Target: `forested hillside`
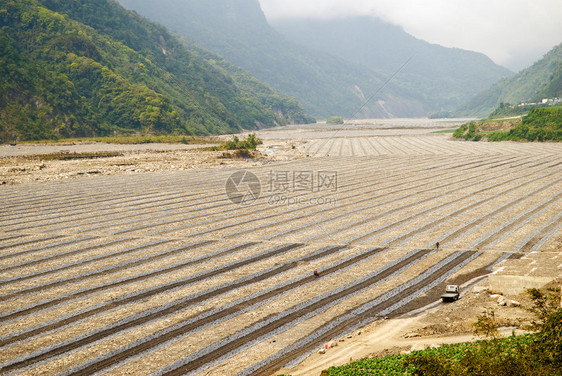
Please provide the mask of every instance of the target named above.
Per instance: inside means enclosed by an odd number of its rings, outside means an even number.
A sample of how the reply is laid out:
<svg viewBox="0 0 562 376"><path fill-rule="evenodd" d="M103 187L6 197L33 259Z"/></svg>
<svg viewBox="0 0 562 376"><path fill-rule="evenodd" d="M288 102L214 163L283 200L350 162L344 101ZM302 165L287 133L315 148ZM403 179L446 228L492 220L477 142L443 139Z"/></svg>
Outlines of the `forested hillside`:
<svg viewBox="0 0 562 376"><path fill-rule="evenodd" d="M299 42L314 49L335 54L367 67L373 68L389 76L407 61L411 59L403 71L394 80L396 86L411 93L420 102L427 111L452 110L469 100L474 94L486 89L502 78L512 76L512 72L496 64L484 54L455 48L448 48L420 40L405 32L402 28L371 17L348 17L329 20L297 19L283 19L271 21L273 27L294 42Z"/></svg>
<svg viewBox="0 0 562 376"><path fill-rule="evenodd" d="M219 54L229 61L248 70L259 79L271 85L274 89L296 98L302 103L306 111L312 115L325 118L335 114L350 117L360 108L365 99L383 85L386 76L354 66L339 57L325 53L311 52L290 42L282 37L269 26L257 0L163 0L156 2L149 0L118 0L125 6L156 22L166 26L207 49ZM374 101L363 110L366 116L385 117L399 112L407 116L418 116L425 111L411 98L387 88L377 99L388 100L382 106ZM389 93L393 93L393 98L400 98L400 101L393 100Z"/></svg>
<svg viewBox="0 0 562 376"><path fill-rule="evenodd" d="M501 80L489 89L480 93L469 101L467 104L460 109L458 115L475 114L485 118L503 103L508 103L514 105L521 103L532 102L537 102L543 99L562 96L562 44L556 46L541 59L531 66L512 77Z"/></svg>
<svg viewBox="0 0 562 376"><path fill-rule="evenodd" d="M273 23L284 35L270 26L262 11L258 0L125 0L118 0L124 5L155 21L165 25L208 49L245 68L277 90L297 98L307 111L316 116L327 118L332 115L347 117L413 117L426 116L429 112L454 109L501 78L511 74L507 69L498 66L481 54L436 46L413 38L401 29L372 19L354 19L327 21L324 25L320 21L300 20L286 21L287 27L282 27L281 22ZM413 55L408 64L393 77L393 75Z"/></svg>
<svg viewBox="0 0 562 376"><path fill-rule="evenodd" d="M222 69L199 57L199 50L191 51L167 31L124 9L113 0L87 0L77 1L55 0L1 0L0 8L0 135L4 140L21 139L36 139L137 132L152 134L176 133L181 134L199 134L222 133L286 124L289 118L296 122L308 120L295 100L275 93L247 74L239 74L254 86L253 92L246 90Z"/></svg>

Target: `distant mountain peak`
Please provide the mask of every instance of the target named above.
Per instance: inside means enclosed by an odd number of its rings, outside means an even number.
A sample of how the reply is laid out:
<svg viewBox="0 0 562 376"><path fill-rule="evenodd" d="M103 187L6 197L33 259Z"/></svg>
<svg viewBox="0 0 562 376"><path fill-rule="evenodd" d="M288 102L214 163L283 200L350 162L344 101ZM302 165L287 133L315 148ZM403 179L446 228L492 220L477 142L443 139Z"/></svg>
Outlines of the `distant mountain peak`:
<svg viewBox="0 0 562 376"><path fill-rule="evenodd" d="M473 114L483 117L490 115L501 103L508 103L515 105L520 103L541 101L542 99L556 97L562 95L562 43L553 48L539 60L532 65L513 76L502 80L498 82L491 87L477 94L458 110L458 115Z"/></svg>
<svg viewBox="0 0 562 376"><path fill-rule="evenodd" d="M155 21L165 25L206 48L241 66L277 90L297 98L309 113L326 118L335 114L348 117L358 113L363 117L418 117L443 109L452 110L503 77L511 76L512 72L495 64L487 57L478 53L434 45L420 40L404 32L402 28L371 17L342 18L330 20L292 19L273 19L268 23L257 0L192 0L188 1L170 0L118 0L124 5ZM412 61L387 84L384 83L413 55ZM371 102L365 103L365 98L372 98Z"/></svg>

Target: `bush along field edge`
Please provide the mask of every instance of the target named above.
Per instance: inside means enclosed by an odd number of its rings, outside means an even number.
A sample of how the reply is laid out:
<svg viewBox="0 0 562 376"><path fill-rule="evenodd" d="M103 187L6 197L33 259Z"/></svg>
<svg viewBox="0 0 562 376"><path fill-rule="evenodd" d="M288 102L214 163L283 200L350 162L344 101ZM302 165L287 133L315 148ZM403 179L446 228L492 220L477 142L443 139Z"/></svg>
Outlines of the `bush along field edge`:
<svg viewBox="0 0 562 376"><path fill-rule="evenodd" d="M546 141L562 141L562 106L542 108L532 108L526 116L508 119L488 119L476 122L471 122L460 126L453 134L453 138L458 139L463 139L469 141L478 141L482 140L493 141L537 141L541 142Z"/></svg>
<svg viewBox="0 0 562 376"><path fill-rule="evenodd" d="M498 338L498 325L493 310L488 309L481 314L473 325L473 333L481 339L473 342L449 345L418 351L414 351L409 354L391 355L379 358L364 359L342 366L335 366L321 372L321 376L377 375L396 376L436 376L487 375L545 375L562 375L562 319L561 292L559 288L531 289L527 291L534 305L528 310L536 314L536 320L529 329L534 331L533 333L505 338Z"/></svg>

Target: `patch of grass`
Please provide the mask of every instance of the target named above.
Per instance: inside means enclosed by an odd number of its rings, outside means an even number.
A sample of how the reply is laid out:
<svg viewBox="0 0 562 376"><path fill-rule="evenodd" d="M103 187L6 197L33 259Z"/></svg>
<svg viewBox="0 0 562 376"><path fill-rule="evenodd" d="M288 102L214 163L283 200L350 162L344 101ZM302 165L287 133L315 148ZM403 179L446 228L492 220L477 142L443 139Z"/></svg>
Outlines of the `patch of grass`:
<svg viewBox="0 0 562 376"><path fill-rule="evenodd" d="M506 119L488 119L463 125L453 133L453 138L461 138L468 140L478 141L485 136L488 141L537 141L541 142L546 141L562 141L562 107L557 106L545 108L535 108L530 110L528 116ZM507 122L511 123L510 131L502 130L490 131L488 126L488 131L483 131L490 123Z"/></svg>
<svg viewBox="0 0 562 376"><path fill-rule="evenodd" d="M254 158L254 154L252 154L250 150L244 149L240 149L229 152L225 152L218 158L223 159L250 159Z"/></svg>
<svg viewBox="0 0 562 376"><path fill-rule="evenodd" d="M123 156L123 153L117 152L85 152L81 153L73 152L57 152L59 153L54 153L34 155L23 156L15 157L19 160L26 161L34 161L38 160L43 161L61 161L84 159L108 158L113 157Z"/></svg>
<svg viewBox="0 0 562 376"><path fill-rule="evenodd" d="M210 137L178 136L169 135L165 136L115 136L99 137L77 138L60 139L56 140L24 141L18 143L35 144L61 144L59 143L71 144L85 142L94 142L114 144L136 144L157 143L180 144L201 145L218 143L217 141Z"/></svg>
<svg viewBox="0 0 562 376"><path fill-rule="evenodd" d="M331 125L343 125L344 123L344 119L340 116L332 116L327 119L326 124Z"/></svg>
<svg viewBox="0 0 562 376"><path fill-rule="evenodd" d="M437 134L447 134L451 133L451 134L455 132L457 130L455 129L444 129L446 130L441 130L432 132L432 133Z"/></svg>

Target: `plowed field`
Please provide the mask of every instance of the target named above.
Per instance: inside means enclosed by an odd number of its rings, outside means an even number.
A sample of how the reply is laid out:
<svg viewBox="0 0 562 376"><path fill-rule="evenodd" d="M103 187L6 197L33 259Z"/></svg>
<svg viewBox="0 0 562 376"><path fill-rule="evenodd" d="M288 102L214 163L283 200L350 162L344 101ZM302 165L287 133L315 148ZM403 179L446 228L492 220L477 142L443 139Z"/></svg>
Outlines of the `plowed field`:
<svg viewBox="0 0 562 376"><path fill-rule="evenodd" d="M98 176L0 186L0 373L19 375L148 375L267 375L296 362L324 344L383 317L393 317L438 299L444 283L461 283L488 272L501 260L537 251L558 253L562 232L562 145L551 143L479 143L450 141L447 136L414 130L362 129L292 130L289 134L264 131L262 153L285 153L283 159L227 167ZM232 177L242 170L243 180Z"/></svg>

